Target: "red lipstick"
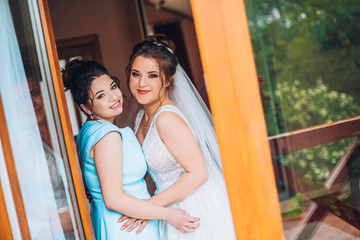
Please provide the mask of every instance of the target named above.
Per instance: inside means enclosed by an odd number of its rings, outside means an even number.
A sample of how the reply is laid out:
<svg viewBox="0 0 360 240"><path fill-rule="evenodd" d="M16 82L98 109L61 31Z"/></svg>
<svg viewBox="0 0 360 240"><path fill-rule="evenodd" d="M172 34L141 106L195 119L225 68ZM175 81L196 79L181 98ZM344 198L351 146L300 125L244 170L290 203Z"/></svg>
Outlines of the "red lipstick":
<svg viewBox="0 0 360 240"><path fill-rule="evenodd" d="M143 90L137 89L137 92L142 95L146 94L150 92L150 90Z"/></svg>

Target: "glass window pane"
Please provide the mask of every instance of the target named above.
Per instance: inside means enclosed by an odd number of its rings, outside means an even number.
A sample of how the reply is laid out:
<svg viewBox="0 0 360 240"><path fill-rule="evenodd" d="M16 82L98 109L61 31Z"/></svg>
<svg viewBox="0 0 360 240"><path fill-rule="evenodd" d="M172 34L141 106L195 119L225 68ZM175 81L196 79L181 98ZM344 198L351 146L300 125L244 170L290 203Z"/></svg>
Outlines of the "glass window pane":
<svg viewBox="0 0 360 240"><path fill-rule="evenodd" d="M353 239L360 236L360 207L359 203L360 155L358 139L353 137L359 135L360 129L340 122L338 128L329 128L334 122L351 118L354 126L358 126L360 111L359 79L360 75L359 61L360 53L360 24L360 2L355 0L343 1L255 1L245 0L248 22L257 70L268 133L271 142L276 144L276 149L272 149L274 167L277 183L286 239L330 239L336 236L340 239Z"/></svg>
<svg viewBox="0 0 360 240"><path fill-rule="evenodd" d="M79 239L79 234L81 227L77 205L67 158L63 145L63 138L61 129L58 124L57 107L55 101L49 72L47 68L47 59L43 56L44 50L40 46L41 40L34 27L39 16L35 16L38 12L28 5L27 1L21 0L17 1L1 1L0 6L0 40L2 48L0 63L2 65L0 87L12 149L19 179L21 192L32 239Z"/></svg>
<svg viewBox="0 0 360 240"><path fill-rule="evenodd" d="M359 0L341 1L310 1L302 3L295 1L245 1L246 5L248 20L266 117L269 135L272 135L352 117L359 115L360 109L359 81L360 71L359 65L360 45L360 27L358 23L360 19L358 12L360 7Z"/></svg>

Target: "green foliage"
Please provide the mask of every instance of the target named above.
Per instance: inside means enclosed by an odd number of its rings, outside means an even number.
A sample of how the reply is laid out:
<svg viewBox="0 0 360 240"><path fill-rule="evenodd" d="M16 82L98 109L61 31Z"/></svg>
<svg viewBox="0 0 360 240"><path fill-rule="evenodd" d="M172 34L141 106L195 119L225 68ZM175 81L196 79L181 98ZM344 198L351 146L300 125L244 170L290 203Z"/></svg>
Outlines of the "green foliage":
<svg viewBox="0 0 360 240"><path fill-rule="evenodd" d="M258 75L265 79L265 83L260 86L267 126L269 136L344 119L360 115L360 0L277 0L257 1L245 0L253 49ZM316 181L323 181L328 176L335 165L346 152L349 145L353 140L347 139L291 153L277 158L281 162L291 167L296 171Z"/></svg>
<svg viewBox="0 0 360 240"><path fill-rule="evenodd" d="M285 120L287 129L300 129L319 124L331 122L344 119L351 115L356 117L360 112L360 107L354 104L353 97L333 90L329 90L322 80L318 79L315 86L310 88L303 88L300 81L296 80L291 83L285 82L278 82L275 94L282 104L282 115ZM304 176L311 177L313 180L322 181L326 179L336 164L346 152L353 139L344 139L339 141L322 145L299 151L290 153L282 157L280 160L284 164L291 167Z"/></svg>
<svg viewBox="0 0 360 240"><path fill-rule="evenodd" d="M282 213L282 218L290 218L299 217L302 213L303 212L301 208L296 208L283 212Z"/></svg>
<svg viewBox="0 0 360 240"><path fill-rule="evenodd" d="M354 99L352 96L332 90L320 79L315 80L315 86L311 87L303 87L303 85L298 79L290 83L285 81L277 83L276 88L275 95L280 102L281 102L282 116L285 120L286 124L286 129L299 129L340 120L348 118L350 116L356 116L360 114L360 107L354 103Z"/></svg>
<svg viewBox="0 0 360 240"><path fill-rule="evenodd" d="M252 43L258 74L265 78L265 84L261 86L261 91L264 98L269 99L270 103L265 103L269 135L290 131L296 129L283 128L281 121L287 121L287 119L274 120L274 117L282 114L276 112L276 106L280 105L284 111L283 102L279 101L274 94L278 82L286 82L291 83L297 79L304 88L315 86L317 80L321 79L329 89L353 96L355 104L360 102L360 23L360 0L308 0L302 1L296 0L286 1L282 0L254 1L246 0L246 4ZM308 120L308 126L316 125ZM351 115L344 118L354 117Z"/></svg>
<svg viewBox="0 0 360 240"><path fill-rule="evenodd" d="M303 208L302 210L305 200L306 202L306 198L302 195L300 193L296 193L296 194L290 201L289 199L290 203L289 209L288 209L281 213L283 218L288 218L297 217L301 215L303 211Z"/></svg>

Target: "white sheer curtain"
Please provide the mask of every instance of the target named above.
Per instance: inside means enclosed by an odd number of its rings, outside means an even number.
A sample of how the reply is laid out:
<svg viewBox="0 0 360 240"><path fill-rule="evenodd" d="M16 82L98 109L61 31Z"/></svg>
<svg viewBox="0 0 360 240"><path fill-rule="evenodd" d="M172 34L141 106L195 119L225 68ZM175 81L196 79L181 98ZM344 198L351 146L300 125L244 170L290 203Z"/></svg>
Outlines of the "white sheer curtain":
<svg viewBox="0 0 360 240"><path fill-rule="evenodd" d="M17 172L19 179L23 201L32 239L65 239L58 214L55 199L43 146L38 127L24 69L9 7L7 0L0 0L0 88L1 96L3 101L6 118L6 122L8 127Z"/></svg>

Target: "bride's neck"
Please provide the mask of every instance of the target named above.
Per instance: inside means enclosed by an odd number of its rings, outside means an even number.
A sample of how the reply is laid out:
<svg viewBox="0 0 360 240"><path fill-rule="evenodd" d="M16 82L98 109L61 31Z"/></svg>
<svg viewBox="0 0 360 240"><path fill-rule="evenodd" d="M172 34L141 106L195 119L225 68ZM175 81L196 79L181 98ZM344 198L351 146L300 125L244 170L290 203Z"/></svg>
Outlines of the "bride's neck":
<svg viewBox="0 0 360 240"><path fill-rule="evenodd" d="M145 117L145 119L151 118L161 106L167 105L172 103L170 99L167 97L165 97L165 98L160 101L160 100L153 103L147 105L143 105Z"/></svg>

